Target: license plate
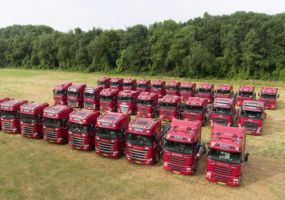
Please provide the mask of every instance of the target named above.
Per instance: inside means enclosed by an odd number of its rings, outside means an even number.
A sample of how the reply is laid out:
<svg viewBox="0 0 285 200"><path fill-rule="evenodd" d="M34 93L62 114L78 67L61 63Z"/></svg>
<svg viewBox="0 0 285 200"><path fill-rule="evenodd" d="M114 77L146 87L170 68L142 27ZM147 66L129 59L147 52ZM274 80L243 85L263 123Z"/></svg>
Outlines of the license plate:
<svg viewBox="0 0 285 200"><path fill-rule="evenodd" d="M107 154L103 154L103 156L110 156Z"/></svg>
<svg viewBox="0 0 285 200"><path fill-rule="evenodd" d="M216 182L221 185L226 185L226 183L224 182Z"/></svg>
<svg viewBox="0 0 285 200"><path fill-rule="evenodd" d="M173 171L173 173L177 174L181 174L180 173L179 171Z"/></svg>
<svg viewBox="0 0 285 200"><path fill-rule="evenodd" d="M135 161L135 163L140 164L142 163L139 161Z"/></svg>

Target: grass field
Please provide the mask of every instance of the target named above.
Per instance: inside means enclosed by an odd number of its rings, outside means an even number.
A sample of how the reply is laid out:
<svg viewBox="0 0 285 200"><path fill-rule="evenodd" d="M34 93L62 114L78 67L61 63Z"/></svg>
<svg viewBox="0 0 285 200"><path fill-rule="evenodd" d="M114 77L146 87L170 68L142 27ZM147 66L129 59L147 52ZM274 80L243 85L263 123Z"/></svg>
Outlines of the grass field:
<svg viewBox="0 0 285 200"><path fill-rule="evenodd" d="M252 84L258 87L263 85L278 86L281 92L277 110L267 111L268 117L265 123L264 132L261 137L248 136L246 149L250 153L249 160L245 165L244 177L241 187L233 188L208 182L204 179L205 156L201 160L197 174L193 176L185 176L173 174L163 170L161 161L156 166L148 167L129 163L124 157L118 160L99 157L94 151L88 152L81 152L71 149L66 145L59 145L49 144L41 140L26 139L18 135L0 134L0 200L13 199L103 199L219 199L271 199L285 199L285 99L285 85L281 82L247 81L222 81L234 84L236 90L240 84ZM52 89L55 84L64 81L81 82L95 86L97 78L104 74L94 74L48 71L42 71L7 69L0 69L0 96L6 96L33 101L52 103ZM204 142L208 141L210 133L209 127L204 127L202 133ZM209 80L217 84L221 82L217 80ZM157 77L168 81L168 77ZM200 82L202 80L192 80Z"/></svg>

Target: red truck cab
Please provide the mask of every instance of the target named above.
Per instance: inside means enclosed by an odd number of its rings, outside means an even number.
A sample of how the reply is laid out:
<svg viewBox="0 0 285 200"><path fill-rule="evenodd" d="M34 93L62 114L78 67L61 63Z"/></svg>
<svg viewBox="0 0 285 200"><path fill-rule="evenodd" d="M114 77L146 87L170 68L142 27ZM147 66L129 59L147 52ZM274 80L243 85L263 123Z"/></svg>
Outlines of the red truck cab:
<svg viewBox="0 0 285 200"><path fill-rule="evenodd" d="M240 185L242 177L243 171L243 167L244 161L247 161L249 155L245 153L246 136L243 128L232 127L220 126L213 126L212 132L211 139L208 146L209 149L206 162L206 178L210 181L225 185L236 186Z"/></svg>
<svg viewBox="0 0 285 200"><path fill-rule="evenodd" d="M96 127L95 132L96 130L95 143L95 149L97 154L113 158L119 158L123 156L125 151L125 133L128 127L128 125L130 121L130 114L120 113L109 112L101 115L97 120Z"/></svg>
<svg viewBox="0 0 285 200"><path fill-rule="evenodd" d="M201 154L205 152L205 148L201 141L201 123L198 121L195 122L173 119L170 128L167 132L164 137L163 154L163 168L168 171L179 174L190 175L195 173L197 169L199 159Z"/></svg>
<svg viewBox="0 0 285 200"><path fill-rule="evenodd" d="M68 138L68 142L70 147L81 150L93 150L95 146L94 141L95 143L95 126L100 113L99 111L95 111L84 109L78 111L74 111L69 115Z"/></svg>
<svg viewBox="0 0 285 200"><path fill-rule="evenodd" d="M180 105L181 101L180 96L174 95L166 95L161 99L159 101L159 107L160 119L167 121L172 121L173 118L177 118L177 120L180 116L180 112L181 110Z"/></svg>
<svg viewBox="0 0 285 200"><path fill-rule="evenodd" d="M137 116L142 117L151 118L155 118L158 114L158 95L157 93L143 92L141 93L140 93L138 97L137 108Z"/></svg>
<svg viewBox="0 0 285 200"><path fill-rule="evenodd" d="M165 81L159 80L155 80L151 82L151 91L152 93L156 93L160 96L158 97L161 98L166 94L165 87L165 83L166 85Z"/></svg>
<svg viewBox="0 0 285 200"><path fill-rule="evenodd" d="M215 98L213 105L212 110L210 114L210 120L211 126L213 126L217 124L219 125L226 126L233 126L236 119L236 112L235 107L234 100L230 98Z"/></svg>
<svg viewBox="0 0 285 200"><path fill-rule="evenodd" d="M59 144L63 144L68 142L68 122L69 114L73 111L73 107L61 105L55 105L44 109L43 118L43 132L44 140L51 143Z"/></svg>
<svg viewBox="0 0 285 200"><path fill-rule="evenodd" d="M94 110L100 110L100 98L99 100L100 93L103 89L103 87L101 86L91 87L89 86L85 88L84 93L84 107L85 109Z"/></svg>
<svg viewBox="0 0 285 200"><path fill-rule="evenodd" d="M151 81L150 80L140 79L141 80L137 80L137 91L142 92L150 92L151 85Z"/></svg>
<svg viewBox="0 0 285 200"><path fill-rule="evenodd" d="M100 110L103 111L109 111L116 112L117 110L117 103L119 91L118 89L108 88L104 89L100 92L99 100L100 98Z"/></svg>
<svg viewBox="0 0 285 200"><path fill-rule="evenodd" d="M31 102L33 103L28 103L21 105L20 110L20 120L21 134L25 137L38 139L43 137L43 110L49 106L49 104L47 103L39 103Z"/></svg>
<svg viewBox="0 0 285 200"><path fill-rule="evenodd" d="M180 92L181 99L182 101L186 101L190 98L188 97L193 97L195 96L196 88L196 83L188 82L183 82L185 83L181 83Z"/></svg>
<svg viewBox="0 0 285 200"><path fill-rule="evenodd" d="M187 101L182 104L183 111L182 114L181 118L190 121L199 121L203 124L206 124L208 120L208 109L207 111L208 100L204 98L196 97L190 97Z"/></svg>
<svg viewBox="0 0 285 200"><path fill-rule="evenodd" d="M103 77L102 77L98 79L97 82L97 86L100 87L105 88L109 88L110 86L110 82L111 78Z"/></svg>
<svg viewBox="0 0 285 200"><path fill-rule="evenodd" d="M233 86L230 84L222 84L218 86L217 89L216 91L215 89L215 98L225 98L234 99L235 97L234 91L233 90Z"/></svg>
<svg viewBox="0 0 285 200"><path fill-rule="evenodd" d="M176 80L172 80L168 82L167 82L165 87L166 89L166 95L176 95L180 96L180 92L181 82L175 81Z"/></svg>
<svg viewBox="0 0 285 200"><path fill-rule="evenodd" d="M67 91L67 98L68 106L71 106L75 108L78 107L78 108L82 108L84 103L84 92L86 85L87 84L74 84L70 86Z"/></svg>
<svg viewBox="0 0 285 200"><path fill-rule="evenodd" d="M198 97L205 98L207 99L208 103L212 103L214 99L214 85L210 83L202 83L198 89L197 90L196 96Z"/></svg>
<svg viewBox="0 0 285 200"><path fill-rule="evenodd" d="M150 165L154 164L158 161L160 156L162 152L162 146L161 141L167 129L166 126L162 127L161 120L154 119L150 118L140 118L138 117L131 121L128 127L126 138L126 158L131 162L146 165Z"/></svg>
<svg viewBox="0 0 285 200"><path fill-rule="evenodd" d="M4 101L0 104L1 118L1 123L2 129L3 131L8 133L15 134L20 133L20 106L29 102L26 100L6 100L8 101Z"/></svg>
<svg viewBox="0 0 285 200"><path fill-rule="evenodd" d="M123 82L124 79L120 78L111 78L110 81L110 88L115 89L122 90Z"/></svg>
<svg viewBox="0 0 285 200"><path fill-rule="evenodd" d="M73 84L70 82L66 82L68 83L62 83L55 86L53 90L53 96L54 104L65 105L67 105L67 89Z"/></svg>
<svg viewBox="0 0 285 200"><path fill-rule="evenodd" d="M255 100L256 95L255 92L255 87L247 85L243 86L240 86L238 93L237 100L237 105L240 106L241 106L244 100Z"/></svg>
<svg viewBox="0 0 285 200"><path fill-rule="evenodd" d="M244 127L246 132L253 135L261 135L262 131L263 123L263 121L266 117L265 109L264 107L264 103L260 101L245 100L245 102L244 100L241 109L240 107L238 118L238 123L239 127Z"/></svg>
<svg viewBox="0 0 285 200"><path fill-rule="evenodd" d="M137 102L139 94L139 92L138 91L128 90L123 90L119 92L118 97L118 102L117 107L118 105L118 112L123 113L127 113L131 115L135 115L137 112Z"/></svg>
<svg viewBox="0 0 285 200"><path fill-rule="evenodd" d="M276 109L277 99L278 97L279 99L278 88L272 87L262 87L259 95L260 96L259 100L264 102L264 104L265 108L270 109Z"/></svg>
<svg viewBox="0 0 285 200"><path fill-rule="evenodd" d="M123 84L122 89L125 90L136 90L136 88L137 80L135 79L129 78L127 78L123 80Z"/></svg>
<svg viewBox="0 0 285 200"><path fill-rule="evenodd" d="M10 100L10 98L8 97L0 97L0 104L3 102ZM0 111L0 130L2 130L2 126L1 123L2 125L1 120L1 109Z"/></svg>

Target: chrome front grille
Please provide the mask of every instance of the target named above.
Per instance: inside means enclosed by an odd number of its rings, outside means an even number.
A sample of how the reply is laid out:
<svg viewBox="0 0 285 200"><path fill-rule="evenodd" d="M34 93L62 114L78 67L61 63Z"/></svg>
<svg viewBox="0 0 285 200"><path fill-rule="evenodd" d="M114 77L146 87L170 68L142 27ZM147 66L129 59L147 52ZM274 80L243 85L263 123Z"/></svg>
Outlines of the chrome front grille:
<svg viewBox="0 0 285 200"><path fill-rule="evenodd" d="M97 140L98 146L97 144L97 148L98 148L100 152L108 154L113 152L113 150L114 144L106 143L102 142Z"/></svg>
<svg viewBox="0 0 285 200"><path fill-rule="evenodd" d="M93 109L93 105L95 105L91 102L84 102L84 108L89 109Z"/></svg>
<svg viewBox="0 0 285 200"><path fill-rule="evenodd" d="M219 166L215 166L213 170L214 174L215 172L217 176L231 176L232 172L232 169L227 167Z"/></svg>
<svg viewBox="0 0 285 200"><path fill-rule="evenodd" d="M57 135L56 131L52 130L46 130L44 131L45 137L48 141L55 141L57 139Z"/></svg>
<svg viewBox="0 0 285 200"><path fill-rule="evenodd" d="M142 161L145 160L147 152L147 150L138 150L130 148L129 151L130 149L130 154L131 158Z"/></svg>
<svg viewBox="0 0 285 200"><path fill-rule="evenodd" d="M185 160L184 158L174 156L170 156L169 165L173 171L182 171Z"/></svg>
<svg viewBox="0 0 285 200"><path fill-rule="evenodd" d="M9 122L2 122L2 127L3 131L12 131L12 124Z"/></svg>
<svg viewBox="0 0 285 200"><path fill-rule="evenodd" d="M77 147L81 147L84 146L84 138L79 137L72 135L70 135L70 141L69 139L70 144Z"/></svg>
<svg viewBox="0 0 285 200"><path fill-rule="evenodd" d="M33 127L29 126L21 126L21 132L23 135L30 136L33 134Z"/></svg>
<svg viewBox="0 0 285 200"><path fill-rule="evenodd" d="M244 122L242 126L246 128L248 130L252 131L256 131L258 129L258 125L256 123L252 122Z"/></svg>
<svg viewBox="0 0 285 200"><path fill-rule="evenodd" d="M214 124L219 124L220 125L227 126L228 122L226 119L220 118L216 117L218 118L214 118L213 121Z"/></svg>

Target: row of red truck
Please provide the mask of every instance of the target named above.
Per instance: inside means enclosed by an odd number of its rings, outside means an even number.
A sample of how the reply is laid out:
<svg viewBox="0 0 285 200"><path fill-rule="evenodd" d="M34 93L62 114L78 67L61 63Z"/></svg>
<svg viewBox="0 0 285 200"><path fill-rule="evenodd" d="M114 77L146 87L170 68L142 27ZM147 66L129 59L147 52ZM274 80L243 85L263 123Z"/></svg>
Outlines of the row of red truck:
<svg viewBox="0 0 285 200"><path fill-rule="evenodd" d="M3 131L10 133L20 133L24 136L30 138L43 138L48 142L59 144L63 144L68 142L71 147L82 150L90 150L94 149L100 155L113 158L119 158L124 155L131 162L147 165L155 164L163 154L163 169L181 174L189 175L194 174L197 169L198 163L201 156L205 151L205 147L201 141L201 123L198 121L193 122L183 120L173 119L170 125L163 125L160 119L147 118L137 117L131 121L130 115L125 113L119 113L109 112L101 114L97 111L84 109L76 110L70 106L60 105L49 106L45 103L29 103L25 100L11 100L2 98L0 106L1 112L1 123ZM209 150L206 162L206 178L211 181L238 187L241 181L244 161L246 161L248 154L245 153L245 132L243 128L231 127L227 127L215 125L212 130L212 138L208 146Z"/></svg>

